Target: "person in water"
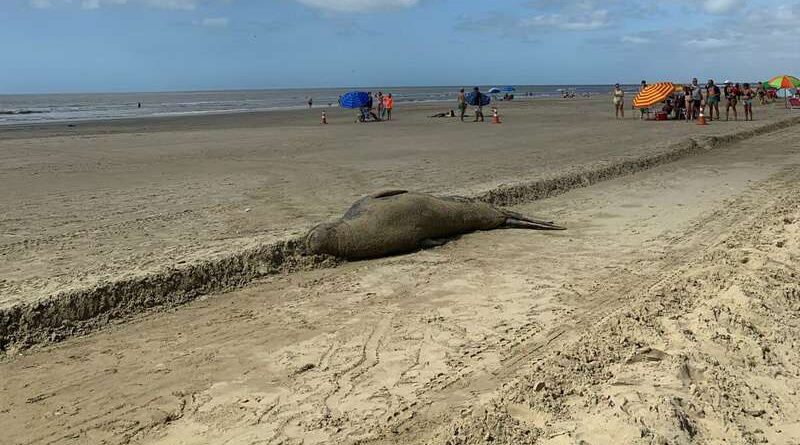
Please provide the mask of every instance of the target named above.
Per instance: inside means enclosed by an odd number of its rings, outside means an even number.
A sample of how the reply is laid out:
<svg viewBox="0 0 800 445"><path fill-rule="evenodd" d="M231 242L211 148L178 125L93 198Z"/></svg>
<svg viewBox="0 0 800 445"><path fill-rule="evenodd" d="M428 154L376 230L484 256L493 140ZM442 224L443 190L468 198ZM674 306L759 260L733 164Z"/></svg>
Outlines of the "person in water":
<svg viewBox="0 0 800 445"><path fill-rule="evenodd" d="M615 116L617 119L624 118L624 96L625 94L621 87L619 83L617 83L614 88L613 95L613 103L615 107Z"/></svg>

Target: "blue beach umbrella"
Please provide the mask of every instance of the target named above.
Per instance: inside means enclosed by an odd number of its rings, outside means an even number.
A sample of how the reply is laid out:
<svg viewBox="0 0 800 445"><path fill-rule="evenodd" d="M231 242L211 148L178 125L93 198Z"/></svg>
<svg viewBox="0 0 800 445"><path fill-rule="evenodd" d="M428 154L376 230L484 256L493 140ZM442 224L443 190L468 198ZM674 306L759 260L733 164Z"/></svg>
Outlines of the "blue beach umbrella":
<svg viewBox="0 0 800 445"><path fill-rule="evenodd" d="M490 96L486 95L487 94L480 93L480 99L476 94L474 91L473 92L467 93L465 97L468 104L472 106L487 106L490 104L491 100ZM481 101L479 105L479 100Z"/></svg>
<svg viewBox="0 0 800 445"><path fill-rule="evenodd" d="M516 91L514 87L512 86L506 86L502 88L503 93L504 92L514 92Z"/></svg>
<svg viewBox="0 0 800 445"><path fill-rule="evenodd" d="M357 91L353 91L345 94L340 97L339 101L339 105L343 108L356 109L367 106L370 99L370 95L366 92Z"/></svg>

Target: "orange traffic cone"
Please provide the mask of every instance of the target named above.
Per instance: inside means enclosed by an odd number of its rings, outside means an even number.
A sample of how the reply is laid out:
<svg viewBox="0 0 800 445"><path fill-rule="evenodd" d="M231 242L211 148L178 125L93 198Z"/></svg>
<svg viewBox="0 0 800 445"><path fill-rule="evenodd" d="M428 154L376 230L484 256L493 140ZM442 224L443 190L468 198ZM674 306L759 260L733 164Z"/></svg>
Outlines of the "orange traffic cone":
<svg viewBox="0 0 800 445"><path fill-rule="evenodd" d="M699 114L698 119L697 125L708 125L705 118L703 111L701 110Z"/></svg>
<svg viewBox="0 0 800 445"><path fill-rule="evenodd" d="M321 124L328 124L327 119L326 112L324 111L322 111L321 122Z"/></svg>
<svg viewBox="0 0 800 445"><path fill-rule="evenodd" d="M493 116L493 123L498 124L500 124L501 123L497 108L495 107L492 108Z"/></svg>

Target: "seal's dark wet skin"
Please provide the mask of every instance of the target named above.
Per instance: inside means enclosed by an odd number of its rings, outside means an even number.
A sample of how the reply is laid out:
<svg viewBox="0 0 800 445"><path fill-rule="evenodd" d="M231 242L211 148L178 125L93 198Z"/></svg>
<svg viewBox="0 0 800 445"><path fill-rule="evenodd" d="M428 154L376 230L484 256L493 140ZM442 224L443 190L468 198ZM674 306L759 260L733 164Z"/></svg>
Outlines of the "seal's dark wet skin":
<svg viewBox="0 0 800 445"><path fill-rule="evenodd" d="M440 245L459 235L480 230L489 230L503 228L514 228L544 230L563 230L564 228L547 221L533 219L515 212L503 210L483 202L457 197L436 197L431 195L400 190L391 190L368 196L356 202L339 221L321 224L313 228L306 237L306 246L309 253L332 255L340 258L352 260L375 258L414 251L423 248Z"/></svg>

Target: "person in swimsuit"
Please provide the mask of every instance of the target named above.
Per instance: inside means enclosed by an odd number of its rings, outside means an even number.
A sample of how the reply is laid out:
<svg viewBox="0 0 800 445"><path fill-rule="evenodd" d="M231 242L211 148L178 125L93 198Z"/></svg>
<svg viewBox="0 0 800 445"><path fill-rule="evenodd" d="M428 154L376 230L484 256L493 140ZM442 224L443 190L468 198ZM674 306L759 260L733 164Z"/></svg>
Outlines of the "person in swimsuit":
<svg viewBox="0 0 800 445"><path fill-rule="evenodd" d="M459 90L457 102L460 115L460 119L463 123L466 112L467 106L465 91L463 88Z"/></svg>
<svg viewBox="0 0 800 445"><path fill-rule="evenodd" d="M720 101L721 91L719 87L715 85L714 81L710 79L708 82L706 90L707 90L707 96L706 102L709 109L709 121L714 120L714 112L716 109L716 119L720 119L719 103Z"/></svg>
<svg viewBox="0 0 800 445"><path fill-rule="evenodd" d="M624 91L621 89L620 84L617 83L613 92L613 103L615 107L615 116L617 119L624 118Z"/></svg>
<svg viewBox="0 0 800 445"><path fill-rule="evenodd" d="M766 96L764 88L762 84L758 84L760 85L757 88L757 97L758 95L760 105L765 105L766 101L765 96Z"/></svg>
<svg viewBox="0 0 800 445"><path fill-rule="evenodd" d="M734 118L736 120L738 120L737 108L739 92L737 88L730 82L726 82L724 90L726 99L726 121L730 120L729 119L729 115L731 110L733 110Z"/></svg>
<svg viewBox="0 0 800 445"><path fill-rule="evenodd" d="M755 92L751 88L749 83L744 83L742 93L742 99L744 106L745 118L746 122L748 120L753 121L753 113L752 109L753 101L753 97L755 96Z"/></svg>

